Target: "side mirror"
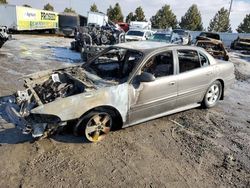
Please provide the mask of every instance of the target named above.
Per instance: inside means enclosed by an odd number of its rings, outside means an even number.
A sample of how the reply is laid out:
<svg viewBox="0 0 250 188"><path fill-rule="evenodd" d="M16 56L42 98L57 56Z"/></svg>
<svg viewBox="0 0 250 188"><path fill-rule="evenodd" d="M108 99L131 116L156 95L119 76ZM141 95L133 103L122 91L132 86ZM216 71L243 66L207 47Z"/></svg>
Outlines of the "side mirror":
<svg viewBox="0 0 250 188"><path fill-rule="evenodd" d="M153 74L146 72L142 72L142 74L137 76L137 78L136 76L137 81L142 82L150 82L155 81L155 76Z"/></svg>

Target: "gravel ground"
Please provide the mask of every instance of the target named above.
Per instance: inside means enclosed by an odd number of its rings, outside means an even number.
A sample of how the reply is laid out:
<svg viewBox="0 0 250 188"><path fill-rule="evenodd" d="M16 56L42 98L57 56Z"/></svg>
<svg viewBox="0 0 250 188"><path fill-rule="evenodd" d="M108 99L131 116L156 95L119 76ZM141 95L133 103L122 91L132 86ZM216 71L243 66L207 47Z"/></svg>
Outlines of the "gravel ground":
<svg viewBox="0 0 250 188"><path fill-rule="evenodd" d="M223 101L217 106L209 110L195 109L150 121L142 124L111 133L103 142L92 144L83 143L82 138L74 137L70 132L55 136L51 138L33 142L30 136L23 135L11 124L0 118L0 187L100 187L250 187L250 78L250 55L243 54L238 51L230 52L230 57L236 68L235 72L237 80ZM57 68L79 63L80 55L69 50L69 44L72 39L47 36L15 35L13 40L6 43L0 51L0 96L6 96L21 88L23 83L18 81L19 76L51 68ZM0 117L3 110L4 105L0 104Z"/></svg>

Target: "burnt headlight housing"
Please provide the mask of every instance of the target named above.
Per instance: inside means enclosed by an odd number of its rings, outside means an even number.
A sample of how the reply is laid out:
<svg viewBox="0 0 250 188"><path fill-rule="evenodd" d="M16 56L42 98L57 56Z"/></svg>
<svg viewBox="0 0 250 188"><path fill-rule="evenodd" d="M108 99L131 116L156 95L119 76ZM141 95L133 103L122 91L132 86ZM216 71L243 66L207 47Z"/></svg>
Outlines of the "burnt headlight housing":
<svg viewBox="0 0 250 188"><path fill-rule="evenodd" d="M42 123L53 124L57 124L61 122L61 120L58 116L47 114L36 114L32 113L27 117L27 121L31 123Z"/></svg>

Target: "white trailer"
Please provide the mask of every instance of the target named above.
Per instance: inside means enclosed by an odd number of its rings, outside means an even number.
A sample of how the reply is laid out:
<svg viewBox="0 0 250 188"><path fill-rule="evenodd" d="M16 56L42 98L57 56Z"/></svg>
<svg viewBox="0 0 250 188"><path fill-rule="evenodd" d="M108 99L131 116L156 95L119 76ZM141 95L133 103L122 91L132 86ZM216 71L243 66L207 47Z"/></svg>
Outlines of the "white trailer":
<svg viewBox="0 0 250 188"><path fill-rule="evenodd" d="M8 27L9 30L19 31L28 30L53 30L58 29L58 13L50 11L41 10L27 7L18 6L14 5L4 4L0 6L0 25Z"/></svg>
<svg viewBox="0 0 250 188"><path fill-rule="evenodd" d="M98 12L93 12L89 11L88 14L87 24L96 24L100 26L105 26L108 22L108 18L106 14Z"/></svg>
<svg viewBox="0 0 250 188"><path fill-rule="evenodd" d="M130 24L129 28L130 30L137 29L147 30L151 30L151 22L149 21L131 21Z"/></svg>

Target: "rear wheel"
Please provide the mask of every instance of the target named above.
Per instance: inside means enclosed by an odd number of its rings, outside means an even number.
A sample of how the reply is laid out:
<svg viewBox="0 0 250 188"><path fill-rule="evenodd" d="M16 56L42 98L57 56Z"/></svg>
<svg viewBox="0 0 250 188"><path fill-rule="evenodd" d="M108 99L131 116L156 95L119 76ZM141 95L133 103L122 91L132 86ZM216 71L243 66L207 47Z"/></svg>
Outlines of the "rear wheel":
<svg viewBox="0 0 250 188"><path fill-rule="evenodd" d="M83 136L90 142L97 142L103 140L107 135L110 131L112 127L113 121L112 115L110 115L110 113L98 111L94 111L96 112L91 112L84 117L80 119L75 127L74 132L76 135Z"/></svg>
<svg viewBox="0 0 250 188"><path fill-rule="evenodd" d="M208 108L210 108L216 105L221 97L222 91L222 86L220 82L218 81L216 81L212 83L209 87L205 95L202 103L203 107Z"/></svg>

